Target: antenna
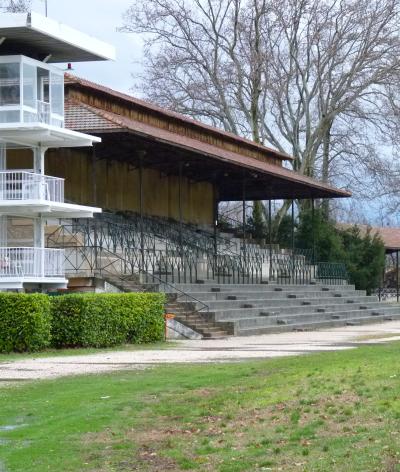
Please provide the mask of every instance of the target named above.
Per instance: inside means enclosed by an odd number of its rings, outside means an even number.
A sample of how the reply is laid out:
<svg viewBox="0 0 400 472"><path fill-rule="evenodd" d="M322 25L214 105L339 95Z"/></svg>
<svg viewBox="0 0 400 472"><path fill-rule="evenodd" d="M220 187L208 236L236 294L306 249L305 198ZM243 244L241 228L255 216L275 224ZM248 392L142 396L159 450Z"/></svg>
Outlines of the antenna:
<svg viewBox="0 0 400 472"><path fill-rule="evenodd" d="M45 0L45 15L47 18L48 14L48 0Z"/></svg>

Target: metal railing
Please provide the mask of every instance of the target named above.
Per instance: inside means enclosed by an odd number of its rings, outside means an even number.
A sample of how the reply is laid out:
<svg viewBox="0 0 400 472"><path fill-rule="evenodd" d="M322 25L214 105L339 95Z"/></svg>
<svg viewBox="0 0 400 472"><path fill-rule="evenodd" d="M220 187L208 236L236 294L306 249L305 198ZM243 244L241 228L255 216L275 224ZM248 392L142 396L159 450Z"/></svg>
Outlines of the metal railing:
<svg viewBox="0 0 400 472"><path fill-rule="evenodd" d="M301 285L315 283L322 283L326 285L342 285L348 283L348 275L346 267L344 263L317 262L313 264L303 255L273 255L270 267L270 278L280 284L297 284Z"/></svg>
<svg viewBox="0 0 400 472"><path fill-rule="evenodd" d="M135 276L136 284L144 291L154 290L154 285L156 285L165 292L175 296L174 302L184 303L186 306L185 316L196 314L202 317L208 318L209 311L209 307L203 302L185 292L163 278L159 277L156 273L147 272L143 269L137 270L131 262L116 254L99 247L78 247L66 249L66 259L67 265L66 272L83 274L91 276L98 275L107 278L112 282L115 278L121 282L128 280L132 280L132 276ZM144 283L148 285L141 285Z"/></svg>
<svg viewBox="0 0 400 472"><path fill-rule="evenodd" d="M64 277L65 259L65 255L64 250L58 249L19 247L0 247L0 278L19 277L31 277L35 278L54 277Z"/></svg>
<svg viewBox="0 0 400 472"><path fill-rule="evenodd" d="M104 267L104 261L100 260L106 251L116 259L111 264L115 274L141 274L145 282L151 282L151 277L157 277L167 283L192 283L200 279L213 279L221 283L259 283L267 279L286 284L306 284L320 282L327 284L342 284L347 282L347 274L344 264L326 263L321 262L313 263L311 250L267 251L260 254L256 252L235 254L228 251L222 254L211 251L205 251L185 245L180 247L172 242L166 244L164 249L157 249L154 236L139 234L131 225L115 224L89 220L78 220L72 224L60 226L47 240L47 247L82 248L95 248L91 255L96 259L90 262L89 267ZM74 262L74 268L80 265Z"/></svg>
<svg viewBox="0 0 400 472"><path fill-rule="evenodd" d="M38 120L40 123L51 124L51 110L50 103L44 101L38 100L37 101L37 116Z"/></svg>
<svg viewBox="0 0 400 472"><path fill-rule="evenodd" d="M0 171L0 200L10 200L14 201L29 200L41 200L64 203L64 179L35 173L26 171L10 171Z"/></svg>

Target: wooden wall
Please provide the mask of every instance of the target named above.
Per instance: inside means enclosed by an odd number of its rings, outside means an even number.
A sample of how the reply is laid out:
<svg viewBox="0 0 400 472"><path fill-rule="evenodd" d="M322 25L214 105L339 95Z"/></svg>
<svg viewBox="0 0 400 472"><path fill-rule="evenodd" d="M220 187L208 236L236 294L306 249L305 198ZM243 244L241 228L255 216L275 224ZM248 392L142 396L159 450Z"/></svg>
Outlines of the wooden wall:
<svg viewBox="0 0 400 472"><path fill-rule="evenodd" d="M130 211L139 212L139 171L128 167L128 163L102 160L97 161L93 172L92 150L59 149L54 151L50 150L46 153L46 174L66 178L65 198L75 203L98 206L104 209ZM144 168L143 176L144 214L179 219L179 189L177 176L162 176L159 171ZM182 212L184 221L199 224L212 224L213 218L213 188L211 183L194 183L183 177L182 182Z"/></svg>
<svg viewBox="0 0 400 472"><path fill-rule="evenodd" d="M139 212L139 171L130 169L127 163L102 160L97 161L95 165L95 175L93 171L92 149L83 150L79 149L60 149L47 151L45 161L45 171L46 175L65 178L65 198L72 202L81 204L98 206L104 209ZM179 193L178 176L165 177L155 170L144 168L143 176L144 214L179 219ZM182 212L184 221L199 224L211 225L213 221L213 186L209 183L194 183L183 177L182 182ZM7 155L7 168L12 169L33 169L33 156L31 150L8 150ZM96 196L94 192L94 174L96 183Z"/></svg>

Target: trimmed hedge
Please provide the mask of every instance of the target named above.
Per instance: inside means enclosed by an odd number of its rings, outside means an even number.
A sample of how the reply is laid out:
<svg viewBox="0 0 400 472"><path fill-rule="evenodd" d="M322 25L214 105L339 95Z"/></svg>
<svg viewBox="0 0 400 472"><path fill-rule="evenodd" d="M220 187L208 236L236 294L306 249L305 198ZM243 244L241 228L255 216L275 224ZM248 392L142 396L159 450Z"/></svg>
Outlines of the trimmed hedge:
<svg viewBox="0 0 400 472"><path fill-rule="evenodd" d="M107 347L125 343L145 343L163 340L164 334L164 311L165 295L156 293L96 294L76 294L53 297L41 294L0 293L0 352L11 352L38 351L47 347Z"/></svg>
<svg viewBox="0 0 400 472"><path fill-rule="evenodd" d="M52 301L52 344L56 347L107 347L125 343L145 343L163 340L164 328L164 322L163 318L165 298L163 294L149 293L126 293L124 294L76 294L54 297Z"/></svg>
<svg viewBox="0 0 400 472"><path fill-rule="evenodd" d="M0 293L0 352L12 352L37 351L45 348L50 345L51 335L51 300L47 295L39 294Z"/></svg>

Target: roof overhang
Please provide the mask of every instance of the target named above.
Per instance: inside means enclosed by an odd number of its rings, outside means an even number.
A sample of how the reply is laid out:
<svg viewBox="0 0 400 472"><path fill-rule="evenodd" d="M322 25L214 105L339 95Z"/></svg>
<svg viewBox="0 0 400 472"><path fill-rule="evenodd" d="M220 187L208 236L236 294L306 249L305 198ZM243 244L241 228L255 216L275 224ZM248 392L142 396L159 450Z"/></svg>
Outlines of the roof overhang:
<svg viewBox="0 0 400 472"><path fill-rule="evenodd" d="M0 141L13 144L20 146L34 147L39 146L50 148L77 147L86 147L91 146L95 143L101 142L101 138L83 133L64 128L38 123L20 123L9 125L11 124L0 124Z"/></svg>
<svg viewBox="0 0 400 472"><path fill-rule="evenodd" d="M45 285L49 285L53 288L66 288L68 284L68 280L63 276L59 277L28 277L17 276L13 277L0 277L0 290L21 289L28 286Z"/></svg>
<svg viewBox="0 0 400 472"><path fill-rule="evenodd" d="M138 165L139 160L135 156L134 150L146 150L146 156L142 162L144 166L156 169L165 174L178 175L180 166L183 162L182 174L192 181L205 181L215 184L218 190L218 197L220 201L237 201L243 198L243 182L245 182L246 200L264 200L324 198L347 198L352 195L349 191L333 187L328 184L290 170L281 166L264 162L219 148L212 145L188 138L177 140L177 135L164 130L156 129L151 130L149 126L140 123L137 129L113 130L107 130L103 133L99 132L102 137L102 144L96 146L96 155L98 159L127 161L134 165Z"/></svg>
<svg viewBox="0 0 400 472"><path fill-rule="evenodd" d="M76 218L92 218L94 214L102 212L101 208L66 203L50 202L38 200L26 201L0 201L0 215L8 215L21 217L29 217L29 218L42 216L42 217L67 219Z"/></svg>
<svg viewBox="0 0 400 472"><path fill-rule="evenodd" d="M5 55L19 53L42 60L46 58L46 62L56 63L109 60L115 60L116 56L115 47L72 28L34 12L30 13L1 13L0 18L0 37L3 41L0 47L0 54Z"/></svg>

